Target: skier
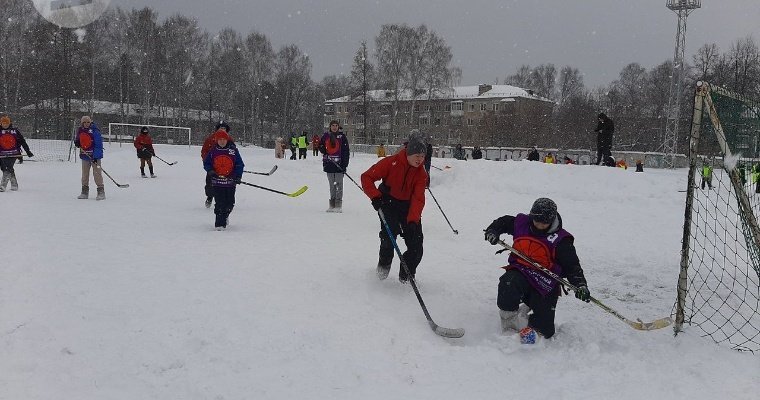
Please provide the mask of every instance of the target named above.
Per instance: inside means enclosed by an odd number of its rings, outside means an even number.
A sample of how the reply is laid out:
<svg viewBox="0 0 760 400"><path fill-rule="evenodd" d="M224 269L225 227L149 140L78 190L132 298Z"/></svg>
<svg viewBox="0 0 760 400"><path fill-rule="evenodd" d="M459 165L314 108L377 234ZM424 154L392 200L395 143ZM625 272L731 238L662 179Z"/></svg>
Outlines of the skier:
<svg viewBox="0 0 760 400"><path fill-rule="evenodd" d="M14 167L15 161L21 158L21 148L23 147L29 157L33 156L23 136L18 129L14 128L10 117L4 114L0 119L0 169L2 172L2 178L0 178L0 192L4 192L9 182L11 185L11 191L18 191L18 183Z"/></svg>
<svg viewBox="0 0 760 400"><path fill-rule="evenodd" d="M328 182L330 187L330 193L329 208L325 211L338 213L342 213L343 183L343 178L349 164L349 160L350 154L348 141L345 135L339 131L339 125L338 121L334 120L329 123L328 131L325 132L320 140L319 150L323 155L323 170L327 175Z"/></svg>
<svg viewBox="0 0 760 400"><path fill-rule="evenodd" d="M230 137L229 141L232 146L235 146L234 140L230 134L230 126L225 121L221 121L216 124L214 132L213 132L205 139L201 149L201 156L202 162L205 161L207 155L212 148L216 145L216 141L214 138L215 133L220 129L223 129ZM204 189L206 196L205 207L210 209L214 196L214 192L212 186L211 177L207 174L206 176Z"/></svg>
<svg viewBox="0 0 760 400"><path fill-rule="evenodd" d="M204 160L204 167L211 181L213 196L216 200L214 210L215 216L215 229L219 231L227 228L229 215L234 208L236 185L240 183L243 174L244 164L239 152L232 139L225 129L219 129L214 133L213 138L215 144L209 151Z"/></svg>
<svg viewBox="0 0 760 400"><path fill-rule="evenodd" d="M87 199L89 195L89 172L92 167L94 180L97 187L97 193L96 200L105 200L105 194L101 166L103 155L103 145L102 136L97 126L92 120L90 116L83 116L74 141L76 147L80 149L80 158L82 161L82 170L81 177L82 191L77 199Z"/></svg>
<svg viewBox="0 0 760 400"><path fill-rule="evenodd" d="M149 135L149 131L147 127L142 127L139 136L138 134L133 142L137 152L137 156L140 160L140 169L142 178L146 178L145 169L145 163L148 165L151 178L156 178L151 157L156 155L153 145L151 136Z"/></svg>
<svg viewBox="0 0 760 400"><path fill-rule="evenodd" d="M498 243L500 235L504 233L514 236L513 247L553 272L567 278L569 282L578 288L574 295L580 300L589 302L591 296L573 243L574 237L564 229L555 202L547 198L539 198L533 204L529 214L506 215L493 221L485 231L485 240L494 245ZM509 255L505 273L501 276L498 288L497 304L500 311L502 332L512 329L521 333L521 337L531 334L530 330L534 330L549 339L555 332L554 320L557 301L561 291L558 282L530 266L523 260L514 255ZM530 309L533 313L528 316Z"/></svg>
<svg viewBox="0 0 760 400"><path fill-rule="evenodd" d="M534 146L533 146L528 154L527 159L529 161L539 161L540 159L540 155L536 147Z"/></svg>
<svg viewBox="0 0 760 400"><path fill-rule="evenodd" d="M301 135L298 138L298 142L297 140L299 154L298 159L306 159L307 155L307 150L309 142L307 136L308 133L304 130Z"/></svg>
<svg viewBox="0 0 760 400"><path fill-rule="evenodd" d="M702 165L701 174L701 189L704 190L706 185L708 186L708 190L712 190L712 180L713 168L706 162Z"/></svg>
<svg viewBox="0 0 760 400"><path fill-rule="evenodd" d="M600 166L605 156L611 156L611 149L613 140L614 126L614 122L603 113L598 113L598 124L594 131L597 133L597 159L596 164Z"/></svg>
<svg viewBox="0 0 760 400"><path fill-rule="evenodd" d="M402 267L399 272L399 281L405 283L414 278L423 254L423 233L421 223L421 217L425 202L425 186L428 178L423 166L425 160L426 146L422 139L412 134L405 149L401 149L397 154L380 160L361 175L361 181L364 192L370 199L375 210L382 210L394 238L400 234L404 239L407 249L403 255L409 274ZM381 220L379 258L376 272L380 279L386 279L389 273L394 254L394 246ZM375 181L383 180L379 187L375 187Z"/></svg>

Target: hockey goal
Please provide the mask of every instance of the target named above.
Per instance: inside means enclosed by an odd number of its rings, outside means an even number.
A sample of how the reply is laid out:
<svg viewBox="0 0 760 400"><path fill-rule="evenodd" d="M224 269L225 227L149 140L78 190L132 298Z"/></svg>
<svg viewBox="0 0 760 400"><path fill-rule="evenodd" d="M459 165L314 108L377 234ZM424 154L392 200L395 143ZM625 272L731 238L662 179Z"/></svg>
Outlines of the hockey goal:
<svg viewBox="0 0 760 400"><path fill-rule="evenodd" d="M121 145L125 142L130 144L140 132L141 127L147 127L154 144L186 145L190 147L192 140L192 132L190 127L184 127L166 126L123 123L109 123L107 136L103 138L104 142L112 143L117 142Z"/></svg>

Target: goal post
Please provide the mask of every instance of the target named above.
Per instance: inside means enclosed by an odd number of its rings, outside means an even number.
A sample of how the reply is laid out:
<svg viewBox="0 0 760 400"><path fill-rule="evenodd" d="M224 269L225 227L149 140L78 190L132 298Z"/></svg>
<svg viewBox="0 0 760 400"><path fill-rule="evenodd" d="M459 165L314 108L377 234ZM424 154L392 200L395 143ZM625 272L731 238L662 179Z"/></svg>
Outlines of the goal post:
<svg viewBox="0 0 760 400"><path fill-rule="evenodd" d="M698 82L696 87L689 146L689 160L680 267L675 308L675 333L682 332L684 324L697 327L717 343L725 343L738 350L760 351L760 228L757 223L760 210L760 103L706 82Z"/></svg>
<svg viewBox="0 0 760 400"><path fill-rule="evenodd" d="M120 147L124 141L132 142L138 134L141 128L146 126L149 130L149 133L155 144L165 144L182 145L187 144L190 149L192 141L192 135L191 128L187 127L166 126L143 124L117 123L109 123L107 138L109 145L114 141L118 142Z"/></svg>

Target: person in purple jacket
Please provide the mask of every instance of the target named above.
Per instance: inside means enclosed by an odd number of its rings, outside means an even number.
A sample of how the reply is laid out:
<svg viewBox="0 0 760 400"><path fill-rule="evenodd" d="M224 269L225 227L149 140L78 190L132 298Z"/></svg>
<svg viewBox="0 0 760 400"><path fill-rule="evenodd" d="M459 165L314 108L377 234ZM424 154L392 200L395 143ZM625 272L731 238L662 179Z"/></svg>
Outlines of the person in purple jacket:
<svg viewBox="0 0 760 400"><path fill-rule="evenodd" d="M589 302L591 295L573 243L574 239L570 233L563 229L561 217L557 211L557 204L549 198L539 198L533 204L529 214L506 215L493 221L485 231L485 240L494 245L499 242L499 235L506 233L514 237L513 247L558 275L566 278L570 283L579 288L574 294L578 299ZM555 332L554 320L557 301L561 291L559 283L510 253L506 272L501 276L498 288L497 304L500 310L501 325L504 332L511 329L522 333L527 328L534 330L549 339ZM531 309L533 314L527 315Z"/></svg>
<svg viewBox="0 0 760 400"><path fill-rule="evenodd" d="M325 211L342 213L343 184L343 178L349 164L350 153L348 141L346 137L340 129L339 121L334 120L330 122L328 131L324 133L320 140L319 146L319 150L323 155L323 170L327 175L330 191L329 208Z"/></svg>
<svg viewBox="0 0 760 400"><path fill-rule="evenodd" d="M223 129L219 129L214 134L215 145L208 151L203 163L205 169L211 180L213 196L216 201L214 209L215 216L215 229L219 231L227 228L229 215L234 207L236 186L241 180L244 168L243 160L237 147L232 143L230 135Z"/></svg>

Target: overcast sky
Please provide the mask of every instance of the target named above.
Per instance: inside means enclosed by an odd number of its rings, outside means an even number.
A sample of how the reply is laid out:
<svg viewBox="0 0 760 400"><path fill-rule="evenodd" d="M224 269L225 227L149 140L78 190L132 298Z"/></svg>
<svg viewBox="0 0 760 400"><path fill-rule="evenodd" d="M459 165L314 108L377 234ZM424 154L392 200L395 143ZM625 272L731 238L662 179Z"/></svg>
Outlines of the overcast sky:
<svg viewBox="0 0 760 400"><path fill-rule="evenodd" d="M452 64L463 69L462 85L501 82L523 64L553 63L558 67L570 65L580 69L588 87L609 83L616 78L622 67L631 62L638 62L648 69L673 57L677 16L665 7L666 0L329 0L325 1L283 0L260 1L240 0L112 0L111 4L127 9L149 6L158 11L161 19L175 13L196 17L209 32L216 32L225 27L233 27L244 35L253 30L266 34L275 48L293 43L310 56L313 67L312 78L320 81L325 75L349 73L354 53L362 40L366 40L374 52L374 38L384 23L405 23L415 26L423 23L443 37L452 48L454 58ZM702 0L702 7L689 16L687 30L687 62L702 44L715 42L724 52L739 38L751 35L760 43L760 0Z"/></svg>

